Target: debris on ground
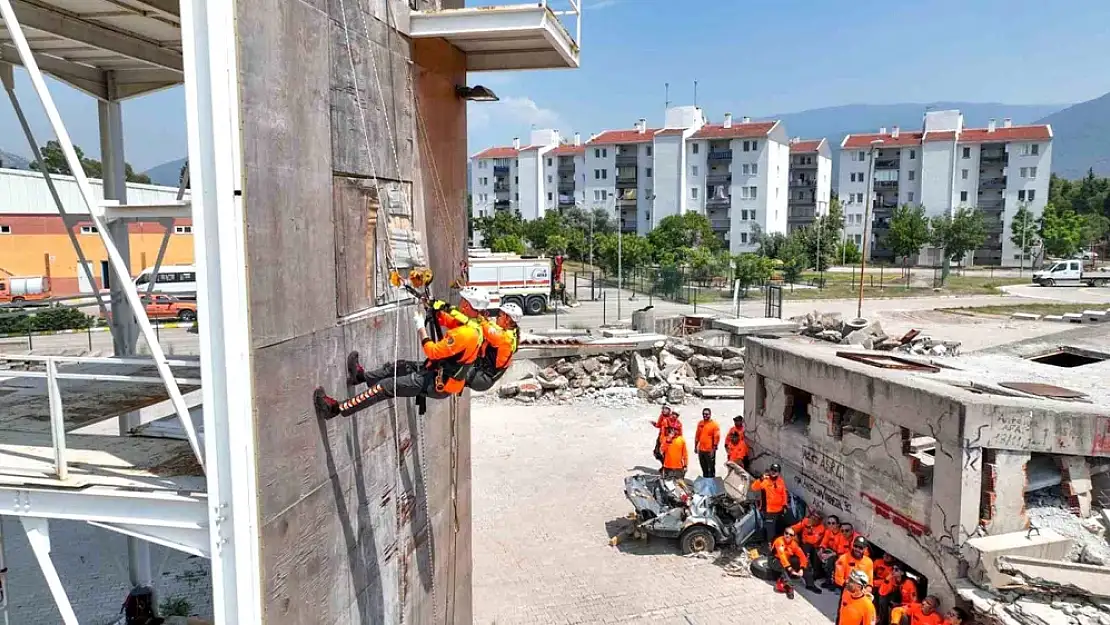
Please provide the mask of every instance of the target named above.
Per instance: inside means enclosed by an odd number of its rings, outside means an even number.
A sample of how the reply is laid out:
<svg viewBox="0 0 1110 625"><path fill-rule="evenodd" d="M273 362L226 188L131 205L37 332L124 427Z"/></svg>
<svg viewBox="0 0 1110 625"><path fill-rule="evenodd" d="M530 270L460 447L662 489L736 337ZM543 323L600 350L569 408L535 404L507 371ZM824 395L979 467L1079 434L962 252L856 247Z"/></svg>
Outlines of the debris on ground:
<svg viewBox="0 0 1110 625"><path fill-rule="evenodd" d="M533 374L527 374L519 380L501 385L497 390L496 397L528 404L541 402L563 404L584 400L615 408L641 402L683 404L700 387L738 387L743 386L744 348L722 346L679 338L670 338L660 347L648 350L563 358Z"/></svg>
<svg viewBox="0 0 1110 625"><path fill-rule="evenodd" d="M724 570L725 575L736 577L752 577L751 566L752 560L747 550L743 549L731 549L722 551L718 557L716 563L721 566Z"/></svg>
<svg viewBox="0 0 1110 625"><path fill-rule="evenodd" d="M918 355L937 356L954 356L959 354L960 342L939 340L921 333L917 330L913 330L900 337L893 337L886 334L877 320L857 319L844 320L839 313L823 313L815 311L803 316L791 319L799 323L799 331L802 335L833 343L844 345L855 345L868 350L891 351Z"/></svg>
<svg viewBox="0 0 1110 625"><path fill-rule="evenodd" d="M1107 539L1107 528L1099 521L1102 517L1100 512L1085 520L1073 513L1057 487L1031 493L1027 498L1026 508L1031 527L1051 529L1073 540L1075 544L1067 557L1070 561L1096 565L1107 565L1110 561L1110 543Z"/></svg>

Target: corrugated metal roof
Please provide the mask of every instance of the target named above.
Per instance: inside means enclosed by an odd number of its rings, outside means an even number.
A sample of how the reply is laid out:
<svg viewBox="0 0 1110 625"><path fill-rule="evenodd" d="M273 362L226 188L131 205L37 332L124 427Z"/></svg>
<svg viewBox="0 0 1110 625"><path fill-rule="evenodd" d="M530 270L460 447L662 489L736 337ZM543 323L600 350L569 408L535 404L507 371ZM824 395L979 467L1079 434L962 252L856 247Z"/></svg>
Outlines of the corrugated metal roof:
<svg viewBox="0 0 1110 625"><path fill-rule="evenodd" d="M58 215L58 211L42 173L36 171L0 169L0 213L14 215ZM127 187L127 202L133 204L151 204L176 200L178 188L153 185L130 183ZM71 214L88 214L75 179L71 176L54 174L52 178L63 206ZM98 201L103 200L103 181L90 178L90 183ZM187 189L185 197L190 197Z"/></svg>

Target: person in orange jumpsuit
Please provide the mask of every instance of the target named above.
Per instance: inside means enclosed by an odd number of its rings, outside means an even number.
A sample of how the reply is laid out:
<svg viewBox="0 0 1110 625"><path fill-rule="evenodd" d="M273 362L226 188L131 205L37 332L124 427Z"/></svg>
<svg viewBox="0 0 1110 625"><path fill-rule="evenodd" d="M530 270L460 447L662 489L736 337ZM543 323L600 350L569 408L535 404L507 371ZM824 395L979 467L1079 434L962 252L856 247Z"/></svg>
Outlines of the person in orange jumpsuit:
<svg viewBox="0 0 1110 625"><path fill-rule="evenodd" d="M806 518L791 527L799 537L799 542L808 559L810 576L814 579L818 579L821 570L818 555L818 551L825 535L825 527L819 511L812 508ZM813 590L819 595L822 591L815 586Z"/></svg>
<svg viewBox="0 0 1110 625"><path fill-rule="evenodd" d="M856 570L850 573L840 602L836 621L837 625L876 625L876 610L871 596L868 590L870 586L870 579L864 571Z"/></svg>
<svg viewBox="0 0 1110 625"><path fill-rule="evenodd" d="M834 589L839 588L833 581L833 575L835 571L835 564L842 555L849 553L852 543L857 535L851 523L839 522L835 525L830 525L827 519L826 524L826 531L819 554L824 576L822 584L825 588ZM869 575L869 580L874 578Z"/></svg>
<svg viewBox="0 0 1110 625"><path fill-rule="evenodd" d="M896 564L891 567L891 572L887 579L878 586L878 605L880 622L884 625L891 622L890 619L893 609L899 606L916 603L918 599L916 583L906 575L903 566Z"/></svg>
<svg viewBox="0 0 1110 625"><path fill-rule="evenodd" d="M679 479L684 477L687 469L688 461L688 453L685 439L678 431L674 425L666 427L666 437L662 445L662 478L667 479Z"/></svg>
<svg viewBox="0 0 1110 625"><path fill-rule="evenodd" d="M509 366L519 346L519 322L525 314L519 305L511 302L501 305L495 321L481 316L479 322L483 332L484 341L482 351L472 370L467 386L476 392L488 391L502 377Z"/></svg>
<svg viewBox="0 0 1110 625"><path fill-rule="evenodd" d="M781 467L777 462L771 464L765 475L752 483L750 489L755 492L762 492L762 508L764 536L768 546L772 546L772 541L778 536L784 511L788 504L789 497L785 482L781 475Z"/></svg>
<svg viewBox="0 0 1110 625"><path fill-rule="evenodd" d="M702 476L710 478L715 477L716 457L716 452L720 442L720 427L712 418L712 411L708 408L704 408L702 414L702 420L698 422L695 434L695 444L701 469Z"/></svg>
<svg viewBox="0 0 1110 625"><path fill-rule="evenodd" d="M742 466L745 470L749 470L749 448L745 436L744 418L740 414L734 418L734 424L728 432L725 438L725 446L728 461Z"/></svg>
<svg viewBox="0 0 1110 625"><path fill-rule="evenodd" d="M920 602L901 606L893 609L890 621L892 625L945 625L945 620L939 612L939 606L940 600L936 596L930 595Z"/></svg>
<svg viewBox="0 0 1110 625"><path fill-rule="evenodd" d="M881 558L875 561L874 566L874 578L873 583L876 587L880 585L890 576L891 569L895 562L893 555L886 551Z"/></svg>
<svg viewBox="0 0 1110 625"><path fill-rule="evenodd" d="M869 580L874 580L873 562L867 554L867 540L862 536L856 536L852 542L849 552L840 556L835 563L832 582L836 587L841 588L846 586L849 575L854 571L861 571L867 574Z"/></svg>
<svg viewBox="0 0 1110 625"><path fill-rule="evenodd" d="M460 291L461 299L458 310L468 318L467 322L448 327L442 339L435 341L428 336L428 318L423 308L417 310L412 317L425 357L424 362L404 360L388 363L372 371L364 371L358 363L357 352L352 352L347 361L348 381L365 382L367 390L343 401L328 396L322 386L314 389L313 402L319 416L328 419L338 416L350 416L371 406L394 397L428 397L438 399L459 394L464 390L471 368L477 359L483 342L483 334L479 324L474 320L488 304L488 297L483 290L476 287L467 287ZM438 311L435 320L443 326L447 315Z"/></svg>
<svg viewBox="0 0 1110 625"><path fill-rule="evenodd" d="M775 590L786 594L789 599L794 599L793 579L802 579L806 588L820 594L820 590L814 584L808 559L799 542L793 528L787 528L782 536L775 539L772 544L771 555L768 561L772 569L778 573Z"/></svg>
<svg viewBox="0 0 1110 625"><path fill-rule="evenodd" d="M663 457L661 448L666 436L666 428L672 426L676 427L678 435L682 435L682 425L678 418L677 413L674 413L670 406L664 405L657 420L648 422L659 430L653 454L658 461L662 462Z"/></svg>

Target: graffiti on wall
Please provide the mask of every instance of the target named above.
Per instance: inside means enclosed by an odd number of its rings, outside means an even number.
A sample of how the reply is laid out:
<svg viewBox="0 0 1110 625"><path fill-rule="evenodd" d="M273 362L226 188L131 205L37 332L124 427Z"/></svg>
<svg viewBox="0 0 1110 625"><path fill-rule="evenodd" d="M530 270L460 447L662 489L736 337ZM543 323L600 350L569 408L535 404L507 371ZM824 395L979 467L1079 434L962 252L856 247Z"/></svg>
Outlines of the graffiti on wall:
<svg viewBox="0 0 1110 625"><path fill-rule="evenodd" d="M1095 428L1094 439L1092 447L1092 454L1106 454L1110 453L1110 417L1099 417L1095 420Z"/></svg>
<svg viewBox="0 0 1110 625"><path fill-rule="evenodd" d="M899 512L892 507L876 497L864 492L860 492L860 496L872 505L877 516L889 520L892 524L905 530L912 535L918 537L931 533L928 527Z"/></svg>
<svg viewBox="0 0 1110 625"><path fill-rule="evenodd" d="M794 478L794 483L811 495L812 499L811 503L821 502L825 506L848 514L852 514L852 500L842 491L848 474L848 469L842 462L812 446L808 445L802 448L803 468Z"/></svg>
<svg viewBox="0 0 1110 625"><path fill-rule="evenodd" d="M835 458L811 446L805 446L802 453L805 473L820 473L819 479L823 479L827 477L832 477L839 483L843 483L847 474L847 469L845 465Z"/></svg>
<svg viewBox="0 0 1110 625"><path fill-rule="evenodd" d="M825 513L829 512L828 508L832 508L851 515L853 511L852 503L847 496L837 492L817 479L805 473L800 473L794 476L794 483L810 495L810 505L819 502L826 508Z"/></svg>

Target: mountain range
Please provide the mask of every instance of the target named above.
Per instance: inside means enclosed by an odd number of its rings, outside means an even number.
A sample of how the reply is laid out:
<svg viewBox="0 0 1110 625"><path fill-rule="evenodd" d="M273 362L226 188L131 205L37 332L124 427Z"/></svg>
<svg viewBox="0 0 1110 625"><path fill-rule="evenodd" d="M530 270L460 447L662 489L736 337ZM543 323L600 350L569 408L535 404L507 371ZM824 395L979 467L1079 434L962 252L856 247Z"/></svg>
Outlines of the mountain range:
<svg viewBox="0 0 1110 625"><path fill-rule="evenodd" d="M1005 118L1011 118L1014 124L1047 123L1052 125L1054 134L1052 171L1060 176L1073 179L1083 176L1090 167L1099 175L1110 176L1110 92L1096 99L1072 105L1047 104L1013 105L998 103L947 102L890 104L882 105L854 104L772 115L768 119L782 119L789 135L810 139L825 137L830 143L834 160L834 184L840 142L847 133L875 132L881 127L891 128L896 125L907 130L920 128L926 110L959 109L964 115L965 126L984 127L992 117L1000 123ZM177 186L183 158L158 165L144 172L157 184ZM27 158L1 151L0 158L5 167L27 168Z"/></svg>

